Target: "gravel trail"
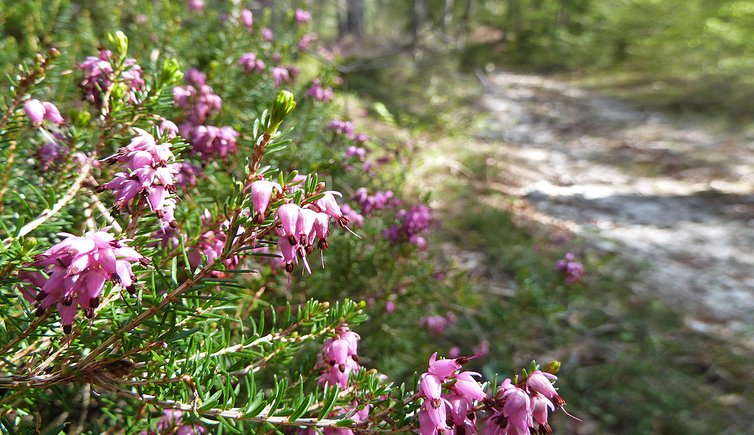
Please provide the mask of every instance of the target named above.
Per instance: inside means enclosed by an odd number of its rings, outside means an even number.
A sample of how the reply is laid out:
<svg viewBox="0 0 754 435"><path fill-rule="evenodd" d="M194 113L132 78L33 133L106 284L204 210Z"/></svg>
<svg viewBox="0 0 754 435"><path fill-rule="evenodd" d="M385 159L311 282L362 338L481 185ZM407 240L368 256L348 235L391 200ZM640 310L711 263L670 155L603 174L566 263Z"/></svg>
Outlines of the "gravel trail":
<svg viewBox="0 0 754 435"><path fill-rule="evenodd" d="M626 258L646 266L635 288L636 293L660 298L683 314L686 324L695 330L754 348L754 161L754 137L742 134L713 132L694 124L690 119L677 119L639 110L618 101L601 97L563 82L532 75L496 73L485 79L486 91L481 104L490 117L490 125L482 140L493 144L500 158L494 159L496 169L505 174L504 189L528 200L536 219L570 229L602 249L619 252Z"/></svg>

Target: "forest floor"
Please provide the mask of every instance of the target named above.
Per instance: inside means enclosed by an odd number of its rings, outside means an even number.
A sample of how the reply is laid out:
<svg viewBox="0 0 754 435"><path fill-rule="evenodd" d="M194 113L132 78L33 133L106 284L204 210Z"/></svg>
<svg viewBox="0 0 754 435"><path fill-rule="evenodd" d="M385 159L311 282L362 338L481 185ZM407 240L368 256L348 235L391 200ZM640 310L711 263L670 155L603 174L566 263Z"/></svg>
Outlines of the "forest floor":
<svg viewBox="0 0 754 435"><path fill-rule="evenodd" d="M695 117L656 113L581 88L570 81L530 74L497 72L477 78L457 73L446 63L413 66L409 61L394 68L353 78L350 84L385 105L371 111L382 119L387 110L406 128L381 127L380 137L395 136L395 142L404 143L414 157L407 162L408 184L428 196L438 224L433 240L440 243L448 265L461 270L474 295L484 302L474 309L474 338L489 340L491 353L481 361L483 373L527 365L531 359L562 361L563 393L572 398L582 423L558 415L557 426L565 433L581 434L606 433L747 433L752 424L746 413L754 396L754 383L749 362L754 355L754 258L751 248L754 241L754 139ZM583 281L570 286L553 268L566 251L573 251L588 269ZM469 340L469 330L458 329L459 340Z"/></svg>
<svg viewBox="0 0 754 435"><path fill-rule="evenodd" d="M641 110L621 102L599 96L563 81L532 75L499 72L481 78L485 88L480 104L482 112L489 114L486 127L474 147L465 147L465 151L473 150L485 163L483 182L508 195L524 199L528 207L516 209L534 221L568 230L605 252L615 253L639 267L640 273L632 282L633 291L642 296L658 298L677 311L690 329L754 349L754 165L754 138L741 133L718 132L697 123L698 119L683 119Z"/></svg>

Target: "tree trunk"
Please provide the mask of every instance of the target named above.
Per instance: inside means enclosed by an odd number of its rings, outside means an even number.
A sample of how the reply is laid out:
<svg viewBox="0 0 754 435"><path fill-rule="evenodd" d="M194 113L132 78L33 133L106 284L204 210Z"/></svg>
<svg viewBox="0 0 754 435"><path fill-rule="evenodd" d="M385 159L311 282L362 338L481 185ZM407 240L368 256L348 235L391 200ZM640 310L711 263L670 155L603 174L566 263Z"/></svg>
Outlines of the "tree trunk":
<svg viewBox="0 0 754 435"><path fill-rule="evenodd" d="M348 32L348 4L347 0L337 0L337 13L338 35L339 38L343 38Z"/></svg>
<svg viewBox="0 0 754 435"><path fill-rule="evenodd" d="M416 42L425 24L427 15L426 0L414 0L414 4L412 22L412 31L413 41Z"/></svg>
<svg viewBox="0 0 754 435"><path fill-rule="evenodd" d="M364 35L365 25L365 0L350 0L348 4L346 25L347 33L351 34L357 37L360 37Z"/></svg>
<svg viewBox="0 0 754 435"><path fill-rule="evenodd" d="M454 0L445 0L443 15L442 25L443 35L450 35L450 28L452 24L454 12L454 8L455 4Z"/></svg>
<svg viewBox="0 0 754 435"><path fill-rule="evenodd" d="M460 20L460 24L458 27L457 41L461 44L465 41L465 39L469 32L472 13L473 4L473 0L466 0L464 10Z"/></svg>

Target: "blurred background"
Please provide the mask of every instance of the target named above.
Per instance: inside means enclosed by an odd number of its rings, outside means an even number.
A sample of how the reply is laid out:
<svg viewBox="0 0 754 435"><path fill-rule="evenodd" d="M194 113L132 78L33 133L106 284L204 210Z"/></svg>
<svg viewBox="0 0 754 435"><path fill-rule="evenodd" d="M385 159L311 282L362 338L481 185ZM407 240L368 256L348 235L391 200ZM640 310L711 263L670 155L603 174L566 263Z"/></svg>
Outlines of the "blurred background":
<svg viewBox="0 0 754 435"><path fill-rule="evenodd" d="M342 108L381 144L411 151L402 172L411 192L428 199L439 221L431 240L436 262L431 271L444 284L397 279L392 288L374 278L389 291L417 285L428 293L448 285L454 316L443 317L442 327L409 337L389 326L373 326L380 334L364 337L364 362L400 379L423 365L430 349L482 354L473 364L488 378L533 360L561 359L561 391L577 421L559 414L553 425L557 433L752 434L754 389L754 286L752 244L754 237L754 122L754 2L743 0L397 0L207 1L207 10L250 8L274 29L295 6L311 11L318 48L310 50L311 62L334 68L343 79ZM0 0L0 72L9 73L19 61L55 44L70 58L81 59L98 48L107 31L125 30L140 61L158 49L169 54L177 26L193 23L174 19L179 2L149 1ZM358 294L361 281L340 280L336 294ZM371 314L375 324L391 315L384 310ZM195 63L209 65L213 56L195 55ZM333 276L352 267L330 263ZM416 328L417 317L398 321ZM446 316L440 309L422 314Z"/></svg>

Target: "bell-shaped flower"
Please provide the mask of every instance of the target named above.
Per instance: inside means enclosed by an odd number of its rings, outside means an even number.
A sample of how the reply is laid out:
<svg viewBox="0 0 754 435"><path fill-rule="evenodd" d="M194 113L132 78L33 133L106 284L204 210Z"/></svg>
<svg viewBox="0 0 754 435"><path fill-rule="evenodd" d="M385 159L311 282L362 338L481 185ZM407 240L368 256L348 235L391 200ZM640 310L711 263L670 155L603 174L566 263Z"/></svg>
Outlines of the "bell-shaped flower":
<svg viewBox="0 0 754 435"><path fill-rule="evenodd" d="M42 102L36 99L28 99L24 104L24 110L26 114L32 122L33 124L37 125L41 124L45 117L46 110Z"/></svg>
<svg viewBox="0 0 754 435"><path fill-rule="evenodd" d="M296 234L296 230L301 208L297 205L292 203L288 203L280 206L277 211L277 216L281 226L282 236L287 237L292 245L297 245Z"/></svg>
<svg viewBox="0 0 754 435"><path fill-rule="evenodd" d="M444 380L461 368L461 364L455 359L447 359L437 360L437 351L430 357L428 373L432 374L442 380Z"/></svg>
<svg viewBox="0 0 754 435"><path fill-rule="evenodd" d="M541 394L547 398L552 399L558 395L551 381L558 378L554 375L539 370L535 370L527 377L526 384L530 391Z"/></svg>
<svg viewBox="0 0 754 435"><path fill-rule="evenodd" d="M420 383L420 390L423 395L428 399L440 399L442 392L442 381L435 376L427 373L422 375Z"/></svg>
<svg viewBox="0 0 754 435"><path fill-rule="evenodd" d="M482 376L478 373L466 371L460 373L455 376L456 382L452 387L454 391L465 398L470 401L474 400L479 401L483 400L486 396L481 386L473 377L473 375Z"/></svg>
<svg viewBox="0 0 754 435"><path fill-rule="evenodd" d="M256 213L255 220L258 224L262 224L264 221L264 216L270 202L274 188L279 192L282 190L279 184L265 180L256 180L251 185L251 195L255 213Z"/></svg>
<svg viewBox="0 0 754 435"><path fill-rule="evenodd" d="M44 118L54 124L58 124L59 125L65 122L57 107L53 104L49 102L42 102L43 106L45 110Z"/></svg>
<svg viewBox="0 0 754 435"><path fill-rule="evenodd" d="M247 32L252 32L253 26L253 14L251 10L245 9L241 11L241 20L243 24L246 28Z"/></svg>

